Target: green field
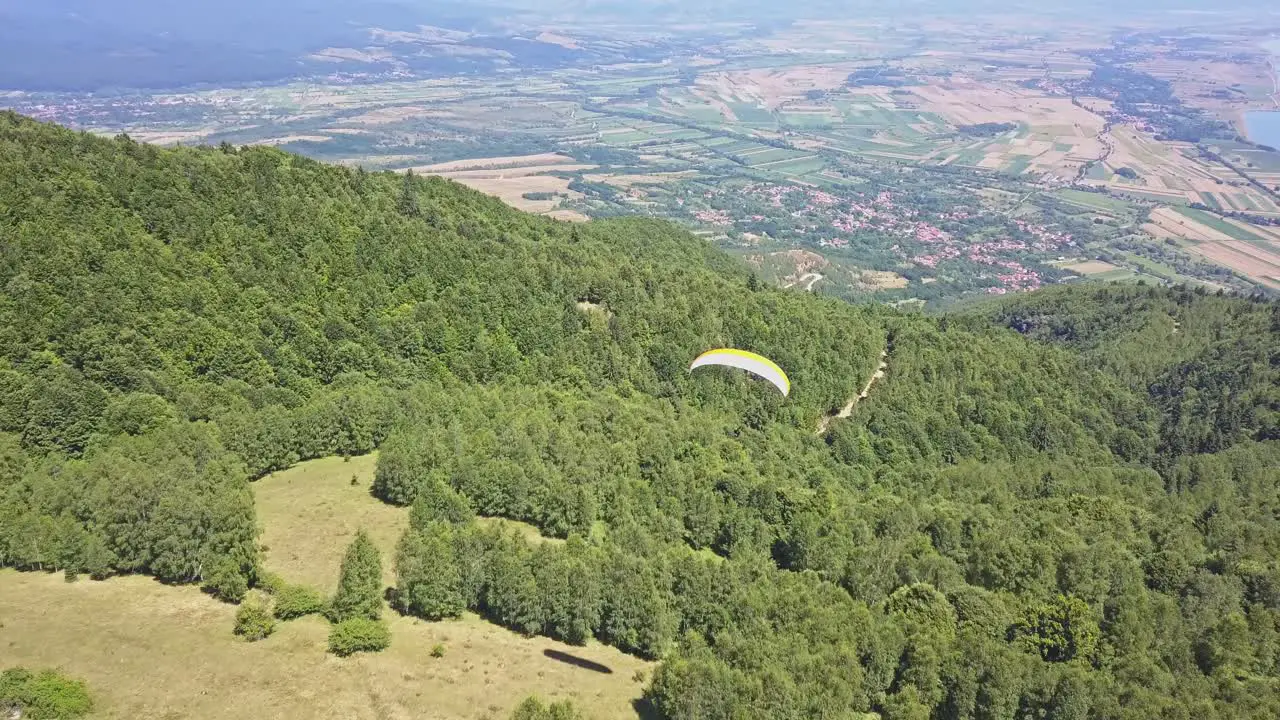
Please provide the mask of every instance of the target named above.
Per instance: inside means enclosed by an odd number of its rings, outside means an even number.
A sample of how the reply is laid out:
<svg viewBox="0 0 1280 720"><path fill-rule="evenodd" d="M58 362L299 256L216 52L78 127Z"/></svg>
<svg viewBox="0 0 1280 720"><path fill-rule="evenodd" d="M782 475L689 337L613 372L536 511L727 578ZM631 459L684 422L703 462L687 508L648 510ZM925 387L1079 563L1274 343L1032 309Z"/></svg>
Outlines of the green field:
<svg viewBox="0 0 1280 720"><path fill-rule="evenodd" d="M1029 156L1019 156L1007 165L1004 169L1008 173L1017 175L1023 173L1030 165L1033 159Z"/></svg>
<svg viewBox="0 0 1280 720"><path fill-rule="evenodd" d="M1157 277L1149 275L1126 268L1117 268L1117 269L1094 275L1090 275L1088 279L1092 281L1115 282L1135 282L1143 278L1149 282L1153 281L1158 283L1162 280Z"/></svg>
<svg viewBox="0 0 1280 720"><path fill-rule="evenodd" d="M712 124L716 124L724 122L724 116L718 109L709 105L702 106L683 106L673 110L680 114L701 123Z"/></svg>
<svg viewBox="0 0 1280 720"><path fill-rule="evenodd" d="M1206 205L1218 210L1223 210L1221 204L1213 193L1201 191L1198 194Z"/></svg>
<svg viewBox="0 0 1280 720"><path fill-rule="evenodd" d="M770 111L753 104L739 103L729 103L730 108L741 123L751 125L761 125L776 126L776 119Z"/></svg>
<svg viewBox="0 0 1280 720"><path fill-rule="evenodd" d="M601 137L602 142L613 145L630 145L657 139L655 136L635 130L621 133L610 133Z"/></svg>
<svg viewBox="0 0 1280 720"><path fill-rule="evenodd" d="M1172 267L1132 252L1125 251L1121 253L1127 262L1137 266L1144 272L1174 283L1185 283L1193 285L1201 285L1217 289L1218 285L1179 273Z"/></svg>
<svg viewBox="0 0 1280 720"><path fill-rule="evenodd" d="M1190 203L1183 197L1173 197L1144 191L1140 189L1127 187L1125 188L1111 188L1112 192L1120 194L1123 196L1131 196L1140 199L1154 201L1160 203L1174 206L1179 208L1184 207Z"/></svg>
<svg viewBox="0 0 1280 720"><path fill-rule="evenodd" d="M807 154L789 150L770 147L763 151L741 156L750 166L756 166L780 161L804 158Z"/></svg>
<svg viewBox="0 0 1280 720"><path fill-rule="evenodd" d="M822 128L829 127L837 121L829 115L816 113L784 113L779 114L783 123L795 127L807 129L812 128Z"/></svg>
<svg viewBox="0 0 1280 720"><path fill-rule="evenodd" d="M794 160L785 161L769 165L766 170L796 176L805 175L818 172L825 168L827 163L821 158L802 158Z"/></svg>
<svg viewBox="0 0 1280 720"><path fill-rule="evenodd" d="M1109 212L1125 212L1133 209L1131 205L1122 200L1104 194L1088 192L1065 188L1053 192L1057 196L1075 204Z"/></svg>
<svg viewBox="0 0 1280 720"><path fill-rule="evenodd" d="M1274 251L1274 246L1265 238L1234 225L1208 212L1189 208L1178 207L1174 210L1184 216L1192 219L1236 239L1252 244L1261 248Z"/></svg>
<svg viewBox="0 0 1280 720"><path fill-rule="evenodd" d="M1266 172L1273 172L1280 171L1280 153L1273 153L1255 150L1251 151L1242 150L1231 153L1234 156L1238 156L1241 160L1245 170L1249 170L1254 169ZM1248 167L1247 163L1252 163L1252 167Z"/></svg>
<svg viewBox="0 0 1280 720"><path fill-rule="evenodd" d="M1086 176L1088 179L1106 181L1110 179L1112 175L1102 163L1097 163L1089 167Z"/></svg>

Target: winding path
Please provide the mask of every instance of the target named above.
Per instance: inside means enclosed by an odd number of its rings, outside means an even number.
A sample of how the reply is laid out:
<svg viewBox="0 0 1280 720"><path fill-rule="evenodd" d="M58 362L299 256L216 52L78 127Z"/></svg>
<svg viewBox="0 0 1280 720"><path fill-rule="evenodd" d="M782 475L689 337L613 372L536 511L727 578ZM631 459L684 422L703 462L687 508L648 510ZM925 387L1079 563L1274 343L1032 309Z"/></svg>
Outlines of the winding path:
<svg viewBox="0 0 1280 720"><path fill-rule="evenodd" d="M1098 140L1103 147L1102 153L1097 159L1086 162L1079 167L1073 182L1080 183L1084 181L1089 170L1096 165L1105 163L1114 152L1114 142L1109 134L1113 124L1106 116L1077 101L1075 105L1103 120L1104 125L1094 139Z"/></svg>
<svg viewBox="0 0 1280 720"><path fill-rule="evenodd" d="M815 273L806 273L797 280L783 286L784 289L788 289L798 284L807 283L804 288L807 291L812 291L814 284L824 278L823 274Z"/></svg>
<svg viewBox="0 0 1280 720"><path fill-rule="evenodd" d="M880 354L880 361L878 367L859 394L853 397L835 414L825 416L820 420L815 434L822 435L826 432L831 422L836 419L842 419L850 417L856 405L861 399L865 399L876 382L886 374L887 368L888 348L886 347Z"/></svg>

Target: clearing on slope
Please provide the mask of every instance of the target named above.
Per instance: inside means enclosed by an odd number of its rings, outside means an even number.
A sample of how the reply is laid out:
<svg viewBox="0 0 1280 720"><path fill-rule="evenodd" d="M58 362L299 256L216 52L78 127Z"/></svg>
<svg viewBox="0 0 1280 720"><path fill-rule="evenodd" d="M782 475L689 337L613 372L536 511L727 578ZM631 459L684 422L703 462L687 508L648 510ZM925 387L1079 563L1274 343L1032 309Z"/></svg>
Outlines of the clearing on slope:
<svg viewBox="0 0 1280 720"><path fill-rule="evenodd" d="M315 616L280 624L275 634L260 642L246 643L231 634L235 606L221 603L192 586L169 586L138 576L66 583L61 574L26 573L4 570L0 572L0 644L5 664L57 667L88 682L96 703L95 718L179 717L200 720L233 717L367 719L424 717L455 720L503 720L528 694L550 699L571 698L589 717L607 720L637 717L631 702L640 696L642 684L634 679L637 671L649 673L654 665L598 644L578 648L544 638L526 638L473 617L431 624L387 612L393 639L390 648L380 653L339 659L325 653L328 623ZM608 673L553 659L558 652L607 667ZM429 655L435 644L445 645L445 656L436 659Z"/></svg>
<svg viewBox="0 0 1280 720"><path fill-rule="evenodd" d="M394 558L396 546L408 523L408 509L383 503L369 494L378 458L377 452L344 460L339 457L330 457L301 463L287 470L274 473L253 484L258 518L263 530L260 540L264 566L290 582L307 584L327 594L336 591L340 564L347 547L359 529L364 528L382 553L384 585L394 585ZM517 532L531 543L541 542L562 543L559 539L542 537L532 525L503 518L479 517L477 523ZM350 484L354 474L358 484Z"/></svg>
<svg viewBox="0 0 1280 720"><path fill-rule="evenodd" d="M369 495L376 467L377 452L344 461L338 456L301 463L287 470L274 473L253 484L258 519L263 529L259 542L264 546L263 565L291 582L307 584L329 594L336 590L340 564L345 550L359 529L364 528L383 554L383 582L388 585L395 583L392 565L396 543L408 524L407 510L382 503ZM350 484L353 474L357 479L357 485Z"/></svg>

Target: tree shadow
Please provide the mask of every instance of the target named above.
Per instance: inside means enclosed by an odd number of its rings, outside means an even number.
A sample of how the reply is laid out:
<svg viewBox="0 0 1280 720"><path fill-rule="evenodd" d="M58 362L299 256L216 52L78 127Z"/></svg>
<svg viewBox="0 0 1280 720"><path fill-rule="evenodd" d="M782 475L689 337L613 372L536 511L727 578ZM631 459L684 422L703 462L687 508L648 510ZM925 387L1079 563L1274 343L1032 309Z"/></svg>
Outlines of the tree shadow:
<svg viewBox="0 0 1280 720"><path fill-rule="evenodd" d="M542 652L546 657L585 669L604 674L611 674L614 672L608 666L560 651L552 649L546 649Z"/></svg>
<svg viewBox="0 0 1280 720"><path fill-rule="evenodd" d="M633 708L641 720L661 720L661 716L656 708L648 698L642 697L632 701Z"/></svg>

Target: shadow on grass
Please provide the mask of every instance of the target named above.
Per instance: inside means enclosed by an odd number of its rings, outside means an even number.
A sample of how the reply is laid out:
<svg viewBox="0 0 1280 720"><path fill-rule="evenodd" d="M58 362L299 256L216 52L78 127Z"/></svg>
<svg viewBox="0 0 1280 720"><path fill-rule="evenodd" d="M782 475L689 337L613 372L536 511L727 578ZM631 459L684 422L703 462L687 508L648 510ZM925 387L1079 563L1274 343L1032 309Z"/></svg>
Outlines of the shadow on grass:
<svg viewBox="0 0 1280 720"><path fill-rule="evenodd" d="M661 720L661 717L651 701L642 697L632 701L633 708L641 720Z"/></svg>
<svg viewBox="0 0 1280 720"><path fill-rule="evenodd" d="M612 669L605 665L553 649L546 649L542 652L546 657L585 669L604 674L613 674Z"/></svg>

